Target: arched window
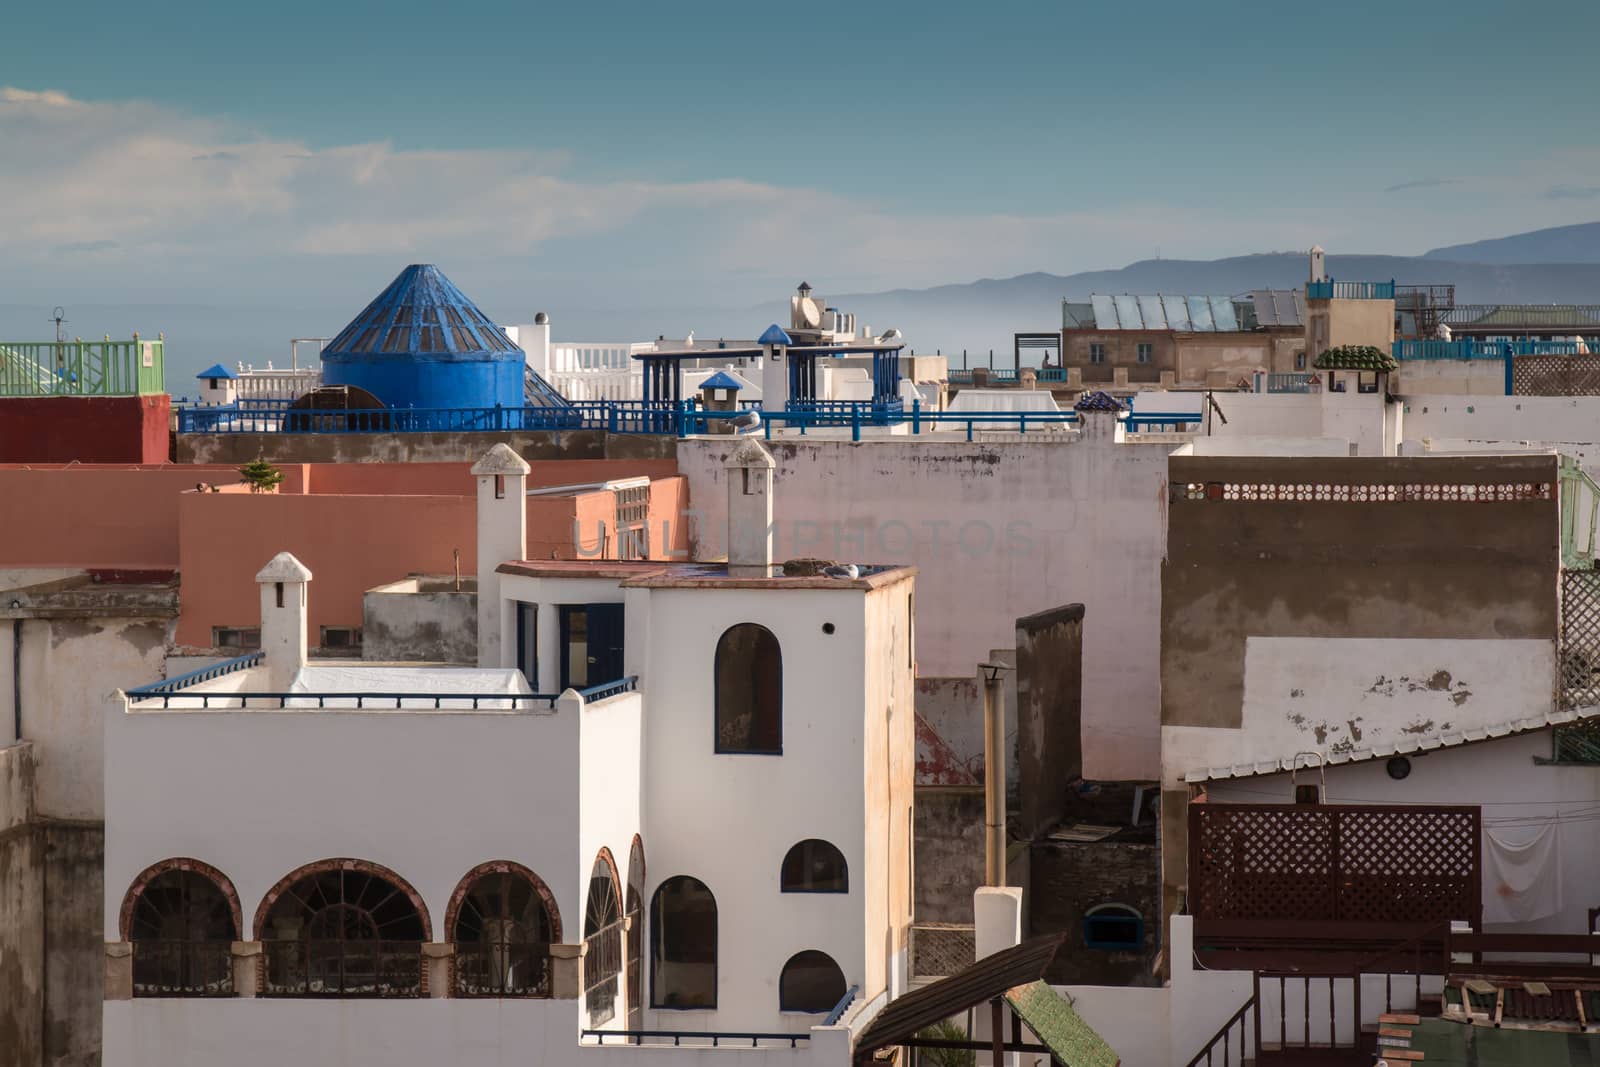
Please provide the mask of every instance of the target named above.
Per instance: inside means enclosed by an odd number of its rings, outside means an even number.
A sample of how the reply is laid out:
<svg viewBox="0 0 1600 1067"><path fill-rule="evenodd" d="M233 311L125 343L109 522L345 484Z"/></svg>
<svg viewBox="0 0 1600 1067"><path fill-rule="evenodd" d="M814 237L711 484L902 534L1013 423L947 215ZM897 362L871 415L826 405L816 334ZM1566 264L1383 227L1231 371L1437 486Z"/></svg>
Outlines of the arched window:
<svg viewBox="0 0 1600 1067"><path fill-rule="evenodd" d="M290 874L267 894L257 915L257 938L262 942L266 979L262 996L413 997L421 995L421 944L431 939L431 926L419 895L393 871L365 861L342 859L315 863Z"/></svg>
<svg viewBox="0 0 1600 1067"><path fill-rule="evenodd" d="M549 945L561 941L559 912L547 885L527 868L507 861L496 861L476 867L458 885L446 913L446 934L455 945L454 990L456 996L523 997L550 997Z"/></svg>
<svg viewBox="0 0 1600 1067"><path fill-rule="evenodd" d="M781 892L848 893L847 864L841 852L829 842L817 839L807 839L796 844L787 852L781 867Z"/></svg>
<svg viewBox="0 0 1600 1067"><path fill-rule="evenodd" d="M846 983L843 973L835 961L825 953L815 950L806 950L796 954L786 962L780 976L780 1011L825 1013L834 1008L846 993Z"/></svg>
<svg viewBox="0 0 1600 1067"><path fill-rule="evenodd" d="M717 1002L717 906L711 891L700 881L692 877L678 876L663 882L653 896L650 927L652 958L652 1007L671 1009L715 1009Z"/></svg>
<svg viewBox="0 0 1600 1067"><path fill-rule="evenodd" d="M1094 949L1117 951L1140 951L1143 946L1144 933L1142 915L1135 909L1124 904L1109 903L1090 909L1085 915L1083 922L1084 946Z"/></svg>
<svg viewBox="0 0 1600 1067"><path fill-rule="evenodd" d="M135 880L125 897L120 918L122 938L132 943L133 996L140 997L179 997L228 996L233 993L231 944L239 938L239 903L232 885L222 873L198 861L174 858L150 867Z"/></svg>
<svg viewBox="0 0 1600 1067"><path fill-rule="evenodd" d="M646 867L642 839L635 834L630 851L626 895L624 905L628 921L626 933L626 972L628 1029L642 1029L642 939L643 935L642 896L645 883Z"/></svg>
<svg viewBox="0 0 1600 1067"><path fill-rule="evenodd" d="M718 641L715 657L715 707L716 729L715 752L724 753L782 754L782 664L779 644L775 636L762 625L743 623L729 628Z"/></svg>
<svg viewBox="0 0 1600 1067"><path fill-rule="evenodd" d="M585 943L587 947L583 964L586 1003L591 1026L596 1028L614 1017L622 959L622 920L617 871L609 850L602 848L592 868L585 910Z"/></svg>

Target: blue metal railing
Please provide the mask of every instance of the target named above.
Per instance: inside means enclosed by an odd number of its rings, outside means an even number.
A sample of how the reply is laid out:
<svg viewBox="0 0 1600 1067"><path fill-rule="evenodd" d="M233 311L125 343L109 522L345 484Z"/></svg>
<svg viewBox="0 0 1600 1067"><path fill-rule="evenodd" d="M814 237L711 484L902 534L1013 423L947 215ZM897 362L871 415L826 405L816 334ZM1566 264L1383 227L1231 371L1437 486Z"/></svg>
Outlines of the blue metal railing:
<svg viewBox="0 0 1600 1067"><path fill-rule="evenodd" d="M579 401L568 410L537 408L393 409L326 411L291 410L287 401L262 400L240 407L186 409L179 412L180 433L386 433L588 429L620 434L655 434L685 437L727 431L728 420L749 409L759 412L764 434L770 439L773 426L797 429L801 435L812 429L850 427L852 440L860 441L862 428L909 425L913 435L948 428L965 428L969 441L975 429L1030 431L1078 421L1075 411L923 411L920 399L908 407L899 399L882 401L795 400L785 411L767 412L756 402L743 402L740 412L710 411L691 400L675 404L644 401ZM1129 416L1128 430L1199 422L1198 417L1155 413Z"/></svg>
<svg viewBox="0 0 1600 1067"><path fill-rule="evenodd" d="M491 432L525 430L563 430L583 428L588 420L579 410L536 407L422 408L345 410L292 408L289 401L256 400L248 404L211 408L189 408L178 411L179 433L315 433Z"/></svg>
<svg viewBox="0 0 1600 1067"><path fill-rule="evenodd" d="M822 1024L824 1026L832 1026L837 1025L843 1015L859 994L860 989L859 985L852 985L825 1018Z"/></svg>
<svg viewBox="0 0 1600 1067"><path fill-rule="evenodd" d="M628 676L622 679L586 688L578 691L585 703L592 703L625 693L635 691L637 687L637 676Z"/></svg>
<svg viewBox="0 0 1600 1067"><path fill-rule="evenodd" d="M1352 282L1329 279L1324 281L1313 281L1307 282L1305 294L1306 299L1371 299L1375 300L1394 299L1395 293L1395 283L1393 279L1387 282Z"/></svg>
<svg viewBox="0 0 1600 1067"><path fill-rule="evenodd" d="M127 690L126 695L132 699L169 693L237 671L251 668L259 664L264 658L264 652L256 651L190 671L168 679Z"/></svg>
<svg viewBox="0 0 1600 1067"><path fill-rule="evenodd" d="M1493 341L1470 339L1447 340L1398 340L1393 343L1392 354L1397 361L1464 360L1496 360L1511 356L1545 355L1562 356L1585 354L1589 347L1588 343L1533 339L1506 341Z"/></svg>

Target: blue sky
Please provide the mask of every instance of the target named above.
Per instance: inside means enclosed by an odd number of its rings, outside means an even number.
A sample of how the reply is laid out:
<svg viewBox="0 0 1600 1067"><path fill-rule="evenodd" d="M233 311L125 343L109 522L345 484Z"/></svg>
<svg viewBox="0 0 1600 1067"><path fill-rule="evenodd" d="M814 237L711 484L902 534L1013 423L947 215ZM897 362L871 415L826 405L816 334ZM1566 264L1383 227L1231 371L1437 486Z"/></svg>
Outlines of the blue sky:
<svg viewBox="0 0 1600 1067"><path fill-rule="evenodd" d="M373 293L407 261L436 260L489 299L578 304L753 301L804 276L835 293L1109 267L1156 255L1197 258L1324 244L1333 251L1418 253L1434 246L1600 217L1600 70L1590 46L1600 34L1600 3L1525 3L1023 4L477 3L152 3L9 7L3 17L6 54L0 73L0 238L0 301L351 303Z"/></svg>

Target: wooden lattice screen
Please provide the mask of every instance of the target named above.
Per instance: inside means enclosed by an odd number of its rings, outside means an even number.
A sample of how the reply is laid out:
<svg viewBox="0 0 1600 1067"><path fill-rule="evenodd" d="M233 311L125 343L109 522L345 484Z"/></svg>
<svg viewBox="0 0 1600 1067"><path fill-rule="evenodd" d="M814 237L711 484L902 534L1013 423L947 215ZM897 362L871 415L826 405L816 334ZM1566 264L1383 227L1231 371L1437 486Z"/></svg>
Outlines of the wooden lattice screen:
<svg viewBox="0 0 1600 1067"><path fill-rule="evenodd" d="M1513 357L1512 388L1515 395L1542 396L1600 396L1600 355L1530 355Z"/></svg>
<svg viewBox="0 0 1600 1067"><path fill-rule="evenodd" d="M1189 912L1201 919L1349 921L1427 923L1462 920L1478 924L1481 912L1481 861L1480 810L1476 807L1333 805L1251 805L1207 803L1189 807Z"/></svg>
<svg viewBox="0 0 1600 1067"><path fill-rule="evenodd" d="M1561 634L1561 698L1564 708L1578 708L1600 705L1600 571L1564 570L1562 575Z"/></svg>

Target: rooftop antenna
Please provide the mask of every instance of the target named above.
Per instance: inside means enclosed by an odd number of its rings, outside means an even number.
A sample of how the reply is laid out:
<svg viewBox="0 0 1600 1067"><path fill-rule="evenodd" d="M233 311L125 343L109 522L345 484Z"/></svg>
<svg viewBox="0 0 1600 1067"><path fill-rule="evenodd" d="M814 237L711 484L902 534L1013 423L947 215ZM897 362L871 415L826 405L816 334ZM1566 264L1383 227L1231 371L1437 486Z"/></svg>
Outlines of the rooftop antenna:
<svg viewBox="0 0 1600 1067"><path fill-rule="evenodd" d="M64 342L65 338L63 328L67 321L63 306L54 306L51 317L55 324L56 330L56 342L59 344Z"/></svg>

